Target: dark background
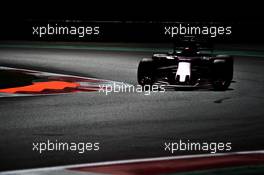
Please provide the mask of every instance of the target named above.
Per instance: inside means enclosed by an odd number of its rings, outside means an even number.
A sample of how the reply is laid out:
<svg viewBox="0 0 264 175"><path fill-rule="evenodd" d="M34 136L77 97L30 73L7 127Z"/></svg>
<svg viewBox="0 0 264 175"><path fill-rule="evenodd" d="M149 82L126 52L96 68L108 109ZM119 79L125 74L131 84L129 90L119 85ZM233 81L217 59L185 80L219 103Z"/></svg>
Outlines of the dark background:
<svg viewBox="0 0 264 175"><path fill-rule="evenodd" d="M0 40L22 40L45 41L85 41L120 42L170 42L172 40L162 34L164 23L171 22L199 23L204 24L215 23L232 26L232 37L216 38L220 42L245 43L262 43L264 40L264 15L261 10L262 5L252 1L248 2L236 2L232 3L228 1L200 2L185 1L181 2L169 1L163 1L162 3L129 1L122 2L86 1L63 2L57 1L45 1L41 2L10 2L3 6L4 11L1 11L1 17ZM47 25L47 23L62 25L71 25L75 26L82 25L99 25L102 30L100 37L85 37L85 38L57 36L47 37L40 38L32 35L32 26L41 25Z"/></svg>

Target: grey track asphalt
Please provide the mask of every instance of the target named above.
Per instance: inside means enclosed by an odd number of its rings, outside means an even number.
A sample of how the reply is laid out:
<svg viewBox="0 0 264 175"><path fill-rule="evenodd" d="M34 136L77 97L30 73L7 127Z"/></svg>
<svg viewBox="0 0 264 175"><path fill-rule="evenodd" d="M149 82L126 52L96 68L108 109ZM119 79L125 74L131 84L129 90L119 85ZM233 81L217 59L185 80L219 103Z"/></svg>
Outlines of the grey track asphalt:
<svg viewBox="0 0 264 175"><path fill-rule="evenodd" d="M27 97L0 98L0 171L61 165L125 159L164 156L172 155L164 151L164 142L176 142L180 139L196 142L232 142L232 151L259 150L264 148L264 58L236 56L235 60L234 81L231 85L229 90L222 92L204 90L194 91L171 91L163 93L158 93L147 96L139 93L113 93L107 96L97 92L93 93L78 93L62 95ZM0 48L0 65L76 75L100 78L125 82L137 85L136 78L137 66L140 58L150 56L151 52L113 51L101 51L65 49ZM100 151L81 154L74 152L45 152L40 154L32 150L32 142L45 141L48 139L69 142L100 142ZM189 152L177 152L173 155L201 153L193 151Z"/></svg>

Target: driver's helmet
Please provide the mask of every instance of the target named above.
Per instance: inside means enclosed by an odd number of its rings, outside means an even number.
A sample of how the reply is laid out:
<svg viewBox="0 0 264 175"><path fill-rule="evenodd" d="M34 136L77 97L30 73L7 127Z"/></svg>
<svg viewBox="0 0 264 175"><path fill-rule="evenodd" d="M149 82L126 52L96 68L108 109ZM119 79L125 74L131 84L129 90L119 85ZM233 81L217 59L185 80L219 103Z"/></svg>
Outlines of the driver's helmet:
<svg viewBox="0 0 264 175"><path fill-rule="evenodd" d="M182 54L193 55L193 54L197 54L198 51L196 46L195 45L191 45L187 47L184 47L183 51L182 49Z"/></svg>

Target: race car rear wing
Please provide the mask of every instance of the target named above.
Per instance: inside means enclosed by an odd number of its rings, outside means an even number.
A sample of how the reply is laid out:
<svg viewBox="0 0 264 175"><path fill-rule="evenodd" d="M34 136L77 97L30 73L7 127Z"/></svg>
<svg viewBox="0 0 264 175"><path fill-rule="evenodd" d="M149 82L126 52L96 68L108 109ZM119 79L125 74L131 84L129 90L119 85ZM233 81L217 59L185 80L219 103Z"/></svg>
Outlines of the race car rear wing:
<svg viewBox="0 0 264 175"><path fill-rule="evenodd" d="M173 44L174 44L173 52L176 52L178 50L182 50L187 47L191 47L194 48L199 51L209 51L213 52L214 48L213 45L213 41L207 38L199 38L192 36L186 36L182 38L177 38L179 39L175 40Z"/></svg>

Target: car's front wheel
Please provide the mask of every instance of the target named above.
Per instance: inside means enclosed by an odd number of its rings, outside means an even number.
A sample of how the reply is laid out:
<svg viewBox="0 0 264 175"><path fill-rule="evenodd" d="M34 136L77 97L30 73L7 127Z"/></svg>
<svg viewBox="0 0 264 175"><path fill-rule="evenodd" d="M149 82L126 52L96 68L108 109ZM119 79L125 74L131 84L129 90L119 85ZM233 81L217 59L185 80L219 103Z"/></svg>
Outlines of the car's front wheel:
<svg viewBox="0 0 264 175"><path fill-rule="evenodd" d="M154 66L153 59L149 58L143 58L140 62L138 67L137 76L138 83L143 86L148 85L152 85L154 82L154 75L153 71Z"/></svg>
<svg viewBox="0 0 264 175"><path fill-rule="evenodd" d="M213 66L213 76L212 83L214 90L218 90L222 91L223 90L227 90L231 83L233 78L233 58L230 56L219 55L214 59Z"/></svg>

